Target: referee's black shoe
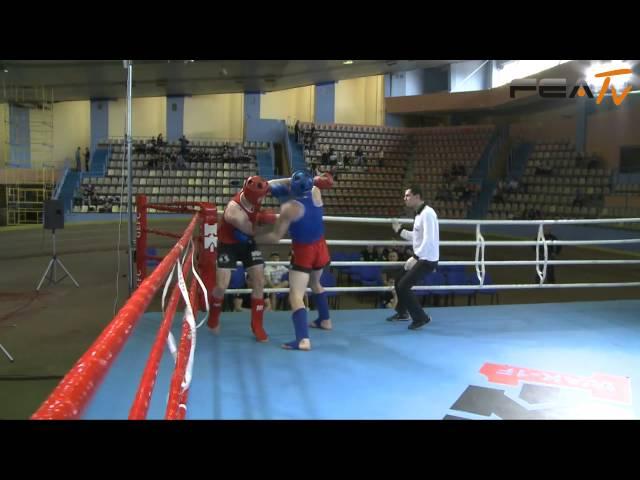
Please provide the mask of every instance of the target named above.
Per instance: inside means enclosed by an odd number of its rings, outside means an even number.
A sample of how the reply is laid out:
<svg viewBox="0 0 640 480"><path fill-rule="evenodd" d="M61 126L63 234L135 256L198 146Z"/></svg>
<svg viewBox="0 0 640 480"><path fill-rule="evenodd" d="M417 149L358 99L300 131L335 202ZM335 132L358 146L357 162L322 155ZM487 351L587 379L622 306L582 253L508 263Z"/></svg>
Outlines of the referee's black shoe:
<svg viewBox="0 0 640 480"><path fill-rule="evenodd" d="M389 321L408 321L410 318L408 313L401 314L397 313L396 313L385 320Z"/></svg>
<svg viewBox="0 0 640 480"><path fill-rule="evenodd" d="M420 328L427 324L431 321L431 317L429 315L425 315L424 319L414 320L412 322L408 327L408 329L415 330Z"/></svg>

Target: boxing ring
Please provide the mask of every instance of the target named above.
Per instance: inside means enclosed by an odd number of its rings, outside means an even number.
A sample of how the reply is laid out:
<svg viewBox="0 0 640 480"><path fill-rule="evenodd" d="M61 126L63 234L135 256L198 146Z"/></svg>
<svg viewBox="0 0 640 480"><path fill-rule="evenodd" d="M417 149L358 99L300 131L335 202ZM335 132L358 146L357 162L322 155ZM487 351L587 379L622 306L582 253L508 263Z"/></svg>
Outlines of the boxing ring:
<svg viewBox="0 0 640 480"><path fill-rule="evenodd" d="M204 326L208 315L207 296L201 293L215 285L216 209L212 204L153 205L138 197L137 252L145 252L147 234L173 235L147 228L146 217L148 209L193 213L193 217L175 245L148 277L145 270L147 256L137 255L138 289L31 418L36 419L495 419L640 419L637 372L640 368L640 300L428 308L433 321L418 331L407 330L408 322L387 322L390 309L332 310L333 331L310 329L312 352L284 351L279 345L291 339L293 330L289 311L265 311L264 323L271 341L259 344L251 335L249 312L221 314L222 332L217 337ZM640 243L640 239L546 241L542 226L549 224L639 223L639 218L622 219L522 221L439 220L441 225L474 225L477 239L469 241L440 241L440 246L475 247L475 258L462 261L440 261L439 267L472 266L478 281L475 285L419 285L414 290L449 291L569 288L640 287L640 282L544 284L548 265L640 264L640 260L550 260L548 248L558 245L588 245ZM485 266L534 265L540 283L485 285ZM538 240L485 241L483 226L504 225L538 225ZM503 246L535 247L535 260L485 261L486 250ZM391 219L325 217L326 222L391 224ZM335 262L332 267L370 266L397 267L405 262ZM328 292L384 292L393 287L327 287ZM370 245L372 240L327 240L329 247ZM145 312L155 295L162 295L163 312ZM374 241L377 246L405 246L407 241ZM287 293L288 289L265 289L265 293ZM250 289L228 290L226 294L249 293ZM286 266L289 262L265 262ZM184 312L176 314L180 301ZM399 219L408 225L413 219Z"/></svg>

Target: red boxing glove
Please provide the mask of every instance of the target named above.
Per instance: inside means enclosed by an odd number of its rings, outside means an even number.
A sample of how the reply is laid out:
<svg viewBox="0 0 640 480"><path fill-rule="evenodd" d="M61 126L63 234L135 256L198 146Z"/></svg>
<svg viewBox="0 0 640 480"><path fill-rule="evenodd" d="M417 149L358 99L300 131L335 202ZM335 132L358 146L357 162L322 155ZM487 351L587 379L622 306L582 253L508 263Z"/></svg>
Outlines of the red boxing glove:
<svg viewBox="0 0 640 480"><path fill-rule="evenodd" d="M333 187L333 175L329 172L324 172L322 176L318 176L314 177L314 180L313 184L320 189L327 189Z"/></svg>
<svg viewBox="0 0 640 480"><path fill-rule="evenodd" d="M275 224L275 223L277 219L277 214L270 210L261 210L257 215L256 219L259 224Z"/></svg>

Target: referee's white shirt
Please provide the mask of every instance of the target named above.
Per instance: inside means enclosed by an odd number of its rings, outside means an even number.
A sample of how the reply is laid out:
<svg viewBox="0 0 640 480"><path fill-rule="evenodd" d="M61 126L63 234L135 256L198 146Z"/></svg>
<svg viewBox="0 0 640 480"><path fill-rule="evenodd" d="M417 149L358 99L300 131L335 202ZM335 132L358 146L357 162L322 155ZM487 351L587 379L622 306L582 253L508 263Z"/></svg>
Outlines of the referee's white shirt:
<svg viewBox="0 0 640 480"><path fill-rule="evenodd" d="M412 241L412 247L415 255L418 259L435 262L439 260L439 227L437 214L433 209L425 204L417 211L415 216L413 230L411 231L405 229L401 230L400 235L405 240Z"/></svg>

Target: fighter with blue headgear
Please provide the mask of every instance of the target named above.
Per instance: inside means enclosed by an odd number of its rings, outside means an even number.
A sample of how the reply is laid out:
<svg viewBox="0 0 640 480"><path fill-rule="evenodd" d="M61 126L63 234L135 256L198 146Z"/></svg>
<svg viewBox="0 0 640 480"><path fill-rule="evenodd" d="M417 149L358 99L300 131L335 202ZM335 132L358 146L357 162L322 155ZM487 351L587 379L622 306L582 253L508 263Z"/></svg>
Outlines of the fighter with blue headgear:
<svg viewBox="0 0 640 480"><path fill-rule="evenodd" d="M311 345L308 332L308 326L328 330L332 328L326 294L320 282L322 271L330 262L330 255L324 238L323 207L321 189L330 188L333 184L333 176L328 172L316 177L306 170L296 170L290 178L270 181L270 192L282 202L279 215L273 231L267 234L256 235L256 241L263 243L277 243L289 231L292 241L293 252L289 277L290 291L289 296L296 339L281 346L286 349L311 350ZM312 288L318 308L319 318L310 324L307 323L307 313L303 300L308 284Z"/></svg>

